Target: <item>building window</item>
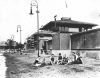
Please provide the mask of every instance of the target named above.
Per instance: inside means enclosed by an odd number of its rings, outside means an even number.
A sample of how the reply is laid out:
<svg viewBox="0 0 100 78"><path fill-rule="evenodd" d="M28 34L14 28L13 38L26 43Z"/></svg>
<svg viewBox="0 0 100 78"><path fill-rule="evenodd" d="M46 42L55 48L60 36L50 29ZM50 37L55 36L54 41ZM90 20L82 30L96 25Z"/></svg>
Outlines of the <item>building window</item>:
<svg viewBox="0 0 100 78"><path fill-rule="evenodd" d="M65 31L64 27L62 27L62 31Z"/></svg>
<svg viewBox="0 0 100 78"><path fill-rule="evenodd" d="M69 28L69 32L79 32L79 28Z"/></svg>
<svg viewBox="0 0 100 78"><path fill-rule="evenodd" d="M65 31L69 31L68 27L65 27Z"/></svg>
<svg viewBox="0 0 100 78"><path fill-rule="evenodd" d="M82 32L85 32L85 30L86 29L82 28Z"/></svg>

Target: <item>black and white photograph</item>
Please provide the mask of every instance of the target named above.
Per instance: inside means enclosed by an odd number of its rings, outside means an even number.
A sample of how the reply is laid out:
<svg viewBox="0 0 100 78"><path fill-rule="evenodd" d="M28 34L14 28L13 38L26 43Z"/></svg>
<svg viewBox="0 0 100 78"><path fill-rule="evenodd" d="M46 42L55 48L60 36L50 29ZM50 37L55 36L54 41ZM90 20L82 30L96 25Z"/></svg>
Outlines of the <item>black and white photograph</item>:
<svg viewBox="0 0 100 78"><path fill-rule="evenodd" d="M100 76L100 0L0 0L0 78L99 78Z"/></svg>

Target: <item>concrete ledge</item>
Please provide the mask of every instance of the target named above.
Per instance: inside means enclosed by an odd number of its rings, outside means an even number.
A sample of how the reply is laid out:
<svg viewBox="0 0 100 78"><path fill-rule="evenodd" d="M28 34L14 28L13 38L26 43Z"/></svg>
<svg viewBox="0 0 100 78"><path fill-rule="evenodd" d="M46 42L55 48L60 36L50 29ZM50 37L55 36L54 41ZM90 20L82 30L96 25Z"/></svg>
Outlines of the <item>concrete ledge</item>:
<svg viewBox="0 0 100 78"><path fill-rule="evenodd" d="M70 54L71 52L71 50L52 50L52 54L56 55L57 57L60 52L62 55L62 57L65 53L67 58Z"/></svg>
<svg viewBox="0 0 100 78"><path fill-rule="evenodd" d="M81 55L83 57L87 57L95 59L100 59L100 50L71 50L75 52L76 52L76 53Z"/></svg>

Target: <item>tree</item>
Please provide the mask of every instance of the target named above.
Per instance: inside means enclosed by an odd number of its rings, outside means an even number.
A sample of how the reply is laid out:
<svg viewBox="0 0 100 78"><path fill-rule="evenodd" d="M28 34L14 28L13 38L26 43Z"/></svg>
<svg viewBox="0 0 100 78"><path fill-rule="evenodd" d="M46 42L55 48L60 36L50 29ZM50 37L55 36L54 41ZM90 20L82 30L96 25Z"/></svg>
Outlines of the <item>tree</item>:
<svg viewBox="0 0 100 78"><path fill-rule="evenodd" d="M7 43L8 48L11 49L12 49L14 45L14 41L12 39L8 39L6 45Z"/></svg>

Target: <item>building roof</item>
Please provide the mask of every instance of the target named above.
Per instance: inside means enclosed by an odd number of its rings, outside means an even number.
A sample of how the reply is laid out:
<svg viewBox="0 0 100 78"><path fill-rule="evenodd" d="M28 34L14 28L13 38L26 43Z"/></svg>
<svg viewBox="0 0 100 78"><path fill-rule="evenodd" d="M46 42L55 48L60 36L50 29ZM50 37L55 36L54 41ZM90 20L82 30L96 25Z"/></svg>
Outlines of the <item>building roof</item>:
<svg viewBox="0 0 100 78"><path fill-rule="evenodd" d="M57 32L47 31L46 31L42 30L44 31L39 31L39 35L42 36L53 36L51 35ZM29 39L35 38L33 37L38 35L38 32L36 32L30 36L27 38L26 37L27 41Z"/></svg>
<svg viewBox="0 0 100 78"><path fill-rule="evenodd" d="M56 22L56 26L64 26L74 28L83 28L81 27L86 28L90 28L98 25L96 24L90 23L77 21L73 20L57 20ZM45 26L39 29L41 30L45 30L50 28L54 26L55 26L55 21L51 21L45 25L43 25Z"/></svg>
<svg viewBox="0 0 100 78"><path fill-rule="evenodd" d="M71 37L76 36L82 35L85 34L94 32L99 31L100 31L100 27L99 29L93 29L88 31L76 33L72 35L71 36Z"/></svg>
<svg viewBox="0 0 100 78"><path fill-rule="evenodd" d="M51 31L39 31L39 35L45 35L50 36L55 33ZM38 32L37 32L32 35L38 35Z"/></svg>

